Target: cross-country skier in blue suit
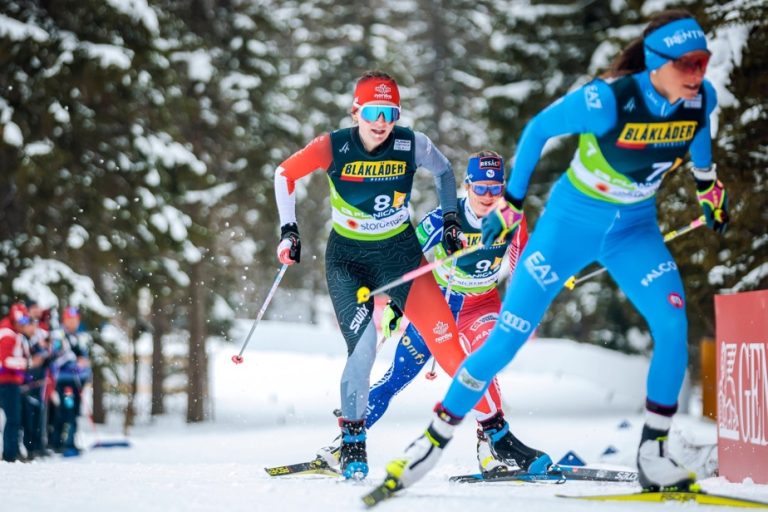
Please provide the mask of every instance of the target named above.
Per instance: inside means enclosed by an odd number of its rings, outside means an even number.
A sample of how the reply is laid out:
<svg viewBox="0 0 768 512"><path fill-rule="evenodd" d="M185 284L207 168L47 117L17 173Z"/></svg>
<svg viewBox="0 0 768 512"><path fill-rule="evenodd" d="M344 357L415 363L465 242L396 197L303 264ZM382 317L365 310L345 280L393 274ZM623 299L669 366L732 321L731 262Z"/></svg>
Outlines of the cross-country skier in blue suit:
<svg viewBox="0 0 768 512"><path fill-rule="evenodd" d="M606 79L597 79L555 102L532 119L522 134L507 190L496 211L484 218L482 240L485 245L515 230L522 216L522 205L531 176L545 142L556 135L580 133L579 146L568 169L553 188L545 210L521 256L521 266L513 276L502 305L500 319L485 344L467 358L457 372L444 400L436 406L434 418L424 434L406 449L405 455L387 465L386 487L394 491L410 486L434 466L458 423L469 412L496 373L510 362L540 319L567 279L595 260L604 266L647 321L656 345L648 373L645 421L637 457L641 485L647 489L689 489L696 477L668 455L667 438L687 364L687 323L682 281L657 225L655 195L665 173L678 167L689 150L699 199L709 226L722 233L728 221L726 193L712 163L709 116L717 104L714 89L704 76L709 57L705 33L693 17L685 11L666 11L653 18L641 38L628 46L616 59Z"/></svg>

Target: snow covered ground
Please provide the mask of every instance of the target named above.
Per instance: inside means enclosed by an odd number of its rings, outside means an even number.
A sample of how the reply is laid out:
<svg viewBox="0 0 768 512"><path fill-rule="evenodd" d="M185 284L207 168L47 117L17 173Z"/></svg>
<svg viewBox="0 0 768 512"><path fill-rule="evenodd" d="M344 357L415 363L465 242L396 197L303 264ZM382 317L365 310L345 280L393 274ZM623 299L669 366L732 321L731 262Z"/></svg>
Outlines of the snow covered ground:
<svg viewBox="0 0 768 512"><path fill-rule="evenodd" d="M372 469L367 483L349 483L325 476L277 478L267 476L262 467L309 460L316 449L330 442L338 431L330 411L336 406L338 381L344 359L343 341L336 331L305 326L264 322L255 334L243 365L235 367L229 359L240 345L215 348L211 363L215 421L201 425L185 425L182 419L171 415L131 431L132 448L88 449L82 457L21 464L0 463L0 510L19 511L249 511L335 511L362 510L360 496L382 479L384 463L397 454L426 426L432 405L445 391L448 381L444 375L431 382L420 377L395 400L386 416L369 432L369 457ZM590 463L611 467L631 467L640 429L646 359L622 355L565 340L536 340L525 347L516 361L500 376L513 432L529 444L549 452L556 460L571 449ZM625 504L570 501L555 497L555 493L580 494L634 491L633 485L597 483L460 485L446 482L449 475L476 471L474 427L469 420L462 425L435 472L396 499L378 506L381 511L411 511L432 507L444 512L469 510L582 511L700 510L691 504ZM680 415L672 438L680 452L691 456L691 464L701 471L712 464L715 424L691 415ZM720 478L707 478L701 482L706 490L768 501L768 486L747 483L731 484ZM118 439L116 427L99 427L98 437L85 421L79 443L87 448L97 439ZM382 351L373 375L384 373L395 344L390 341ZM601 456L610 445L616 453Z"/></svg>

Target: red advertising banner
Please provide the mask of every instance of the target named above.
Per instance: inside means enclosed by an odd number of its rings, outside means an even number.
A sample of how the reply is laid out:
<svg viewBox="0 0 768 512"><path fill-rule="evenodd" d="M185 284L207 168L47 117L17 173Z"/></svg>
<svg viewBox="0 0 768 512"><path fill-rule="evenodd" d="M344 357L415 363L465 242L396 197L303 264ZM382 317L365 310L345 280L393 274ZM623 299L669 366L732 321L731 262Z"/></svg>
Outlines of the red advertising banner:
<svg viewBox="0 0 768 512"><path fill-rule="evenodd" d="M768 484L768 289L754 292L715 296L717 359L717 401L719 474L732 482L741 482L748 477L755 483Z"/></svg>

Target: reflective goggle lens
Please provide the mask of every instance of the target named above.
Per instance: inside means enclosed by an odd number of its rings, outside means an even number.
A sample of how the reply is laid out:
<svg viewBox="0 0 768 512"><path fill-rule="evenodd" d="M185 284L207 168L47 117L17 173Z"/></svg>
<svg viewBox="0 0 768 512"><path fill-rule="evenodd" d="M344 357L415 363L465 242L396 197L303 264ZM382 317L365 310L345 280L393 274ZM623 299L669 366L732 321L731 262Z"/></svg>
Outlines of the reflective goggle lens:
<svg viewBox="0 0 768 512"><path fill-rule="evenodd" d="M680 71L688 73L699 72L705 73L710 57L709 53L696 53L698 54L687 55L673 60L673 66Z"/></svg>
<svg viewBox="0 0 768 512"><path fill-rule="evenodd" d="M503 185L500 184L496 185L476 184L472 184L471 188L474 193L478 195L484 195L488 192L495 196L501 194L503 190Z"/></svg>
<svg viewBox="0 0 768 512"><path fill-rule="evenodd" d="M365 121L372 122L376 122L383 114L385 122L390 123L396 121L400 118L400 108L395 106L379 105L365 105L360 108L360 115Z"/></svg>

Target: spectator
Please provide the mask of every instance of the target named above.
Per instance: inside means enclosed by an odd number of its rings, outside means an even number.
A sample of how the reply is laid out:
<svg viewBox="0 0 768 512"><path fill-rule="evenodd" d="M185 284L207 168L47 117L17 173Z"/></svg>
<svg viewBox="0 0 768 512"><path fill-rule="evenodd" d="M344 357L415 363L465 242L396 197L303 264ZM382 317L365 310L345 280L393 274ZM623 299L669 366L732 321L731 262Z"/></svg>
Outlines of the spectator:
<svg viewBox="0 0 768 512"><path fill-rule="evenodd" d="M49 332L43 328L38 320L43 312L38 306L37 311L30 309L31 323L34 327L30 336L24 336L30 358L30 364L25 376L25 382L22 388L22 413L23 443L26 449L28 459L50 455L49 451L45 449L45 444L43 438L44 426L46 422L46 414L47 376L51 358L51 352L49 338Z"/></svg>
<svg viewBox="0 0 768 512"><path fill-rule="evenodd" d="M13 462L19 459L19 432L21 425L21 387L28 364L28 358L22 338L21 333L31 334L34 327L28 314L28 310L23 303L16 303L11 306L8 316L0 321L0 405L6 417L6 422L3 434L3 446L2 459L7 462Z"/></svg>
<svg viewBox="0 0 768 512"><path fill-rule="evenodd" d="M80 313L76 307L67 307L62 314L62 329L60 333L60 339L53 339L53 368L56 384L56 392L59 404L54 417L53 428L49 442L49 447L58 452L78 452L75 442L75 437L81 401L81 393L84 384L89 381L91 376L87 345L83 335L79 334L80 320Z"/></svg>

